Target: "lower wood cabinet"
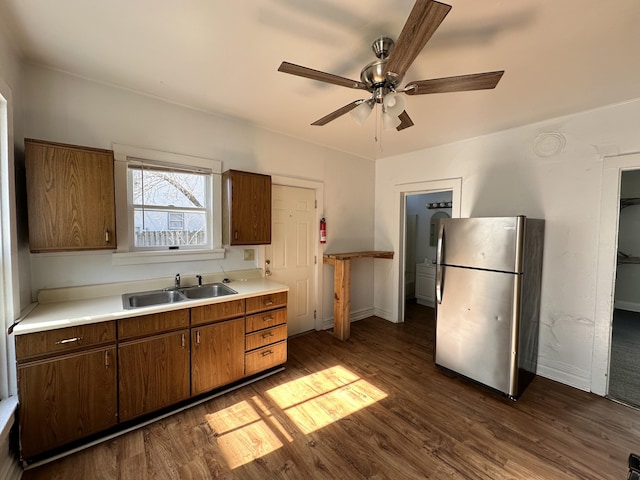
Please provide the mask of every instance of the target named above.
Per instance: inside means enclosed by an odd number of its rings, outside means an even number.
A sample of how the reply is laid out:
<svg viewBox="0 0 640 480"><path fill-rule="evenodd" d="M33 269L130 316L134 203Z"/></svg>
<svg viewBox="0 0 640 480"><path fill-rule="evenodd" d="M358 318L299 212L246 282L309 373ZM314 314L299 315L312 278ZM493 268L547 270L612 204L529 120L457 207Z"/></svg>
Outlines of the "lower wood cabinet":
<svg viewBox="0 0 640 480"><path fill-rule="evenodd" d="M209 325L192 328L191 338L192 344L192 359L191 363L192 383L191 394L197 395L240 379L244 376L244 318L216 323Z"/></svg>
<svg viewBox="0 0 640 480"><path fill-rule="evenodd" d="M143 339L122 343L118 347L119 389L119 399L120 421L126 421L147 413L152 412L189 398L190 394L190 374L189 329Z"/></svg>
<svg viewBox="0 0 640 480"><path fill-rule="evenodd" d="M16 336L21 457L28 461L55 449L153 412L285 363L287 358L287 292L281 292L201 306Z"/></svg>
<svg viewBox="0 0 640 480"><path fill-rule="evenodd" d="M57 357L51 360L41 360L18 366L20 410L19 420L21 437L21 451L23 457L31 457L116 425L117 421L117 395L116 348L113 346Z"/></svg>

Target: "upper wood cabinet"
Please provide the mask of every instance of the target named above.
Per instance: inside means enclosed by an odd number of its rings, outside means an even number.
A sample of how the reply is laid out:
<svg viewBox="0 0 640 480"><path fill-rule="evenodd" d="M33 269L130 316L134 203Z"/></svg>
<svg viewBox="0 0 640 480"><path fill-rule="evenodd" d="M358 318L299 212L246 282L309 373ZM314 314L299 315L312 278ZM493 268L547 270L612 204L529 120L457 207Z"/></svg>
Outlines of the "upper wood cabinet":
<svg viewBox="0 0 640 480"><path fill-rule="evenodd" d="M271 243L271 176L233 170L229 170L223 173L223 245L254 245Z"/></svg>
<svg viewBox="0 0 640 480"><path fill-rule="evenodd" d="M25 156L27 183L29 242L31 252L110 249L116 249L114 189L114 160L112 151L42 141L25 138Z"/></svg>

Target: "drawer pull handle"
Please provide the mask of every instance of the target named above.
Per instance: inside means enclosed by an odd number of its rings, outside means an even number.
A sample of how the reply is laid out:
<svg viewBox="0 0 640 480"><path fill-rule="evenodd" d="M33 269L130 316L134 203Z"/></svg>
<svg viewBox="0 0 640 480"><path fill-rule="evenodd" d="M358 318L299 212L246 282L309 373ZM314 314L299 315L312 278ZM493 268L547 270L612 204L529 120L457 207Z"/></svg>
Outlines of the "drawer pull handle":
<svg viewBox="0 0 640 480"><path fill-rule="evenodd" d="M268 350L266 351L265 351L261 353L262 357L265 357L274 353L273 352L272 350Z"/></svg>
<svg viewBox="0 0 640 480"><path fill-rule="evenodd" d="M274 333L273 332L269 332L262 335L263 340L264 339L266 339L266 338L274 336Z"/></svg>
<svg viewBox="0 0 640 480"><path fill-rule="evenodd" d="M273 305L274 302L271 300L265 300L264 303L265 306L269 306Z"/></svg>
<svg viewBox="0 0 640 480"><path fill-rule="evenodd" d="M261 319L266 322L266 321L270 321L273 320L273 316L269 315L270 316L265 316Z"/></svg>
<svg viewBox="0 0 640 480"><path fill-rule="evenodd" d="M73 338L63 339L55 342L56 345L61 345L69 343L78 342L82 340L82 337L71 337Z"/></svg>
<svg viewBox="0 0 640 480"><path fill-rule="evenodd" d="M181 347L184 348L185 348L185 336L183 333L181 336Z"/></svg>
<svg viewBox="0 0 640 480"><path fill-rule="evenodd" d="M200 332L198 329L196 332L196 345L200 345Z"/></svg>
<svg viewBox="0 0 640 480"><path fill-rule="evenodd" d="M109 369L110 363L109 351L105 351L105 356L104 360L105 368Z"/></svg>

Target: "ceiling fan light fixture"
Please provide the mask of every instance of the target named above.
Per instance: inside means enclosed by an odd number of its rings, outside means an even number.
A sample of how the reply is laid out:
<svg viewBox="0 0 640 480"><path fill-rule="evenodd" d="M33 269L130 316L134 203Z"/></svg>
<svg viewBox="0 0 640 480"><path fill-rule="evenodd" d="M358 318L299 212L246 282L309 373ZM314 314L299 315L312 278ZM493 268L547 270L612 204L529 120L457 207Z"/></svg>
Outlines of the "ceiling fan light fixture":
<svg viewBox="0 0 640 480"><path fill-rule="evenodd" d="M373 109L373 103L369 101L364 100L352 110L351 110L350 114L354 119L361 127L364 123L371 113Z"/></svg>
<svg viewBox="0 0 640 480"><path fill-rule="evenodd" d="M397 128L401 123L400 117L394 115L387 112L383 112L382 117L382 121L384 130L393 130Z"/></svg>
<svg viewBox="0 0 640 480"><path fill-rule="evenodd" d="M395 93L390 93L384 96L383 103L384 108L386 113L396 117L400 115L405 109L406 101L404 97L400 94L393 92Z"/></svg>

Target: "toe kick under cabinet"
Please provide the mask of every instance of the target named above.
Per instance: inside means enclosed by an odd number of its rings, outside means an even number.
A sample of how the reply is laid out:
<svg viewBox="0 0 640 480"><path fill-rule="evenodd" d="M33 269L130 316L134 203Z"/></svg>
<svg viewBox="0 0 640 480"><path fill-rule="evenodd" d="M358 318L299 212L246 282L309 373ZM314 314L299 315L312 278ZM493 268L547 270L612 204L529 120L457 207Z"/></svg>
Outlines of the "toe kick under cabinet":
<svg viewBox="0 0 640 480"><path fill-rule="evenodd" d="M287 359L287 291L215 303L207 305L15 336L18 379L20 446L21 459L29 462L81 443L84 439L118 431L152 415L172 408L243 379L284 364Z"/></svg>

